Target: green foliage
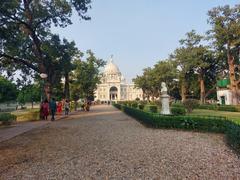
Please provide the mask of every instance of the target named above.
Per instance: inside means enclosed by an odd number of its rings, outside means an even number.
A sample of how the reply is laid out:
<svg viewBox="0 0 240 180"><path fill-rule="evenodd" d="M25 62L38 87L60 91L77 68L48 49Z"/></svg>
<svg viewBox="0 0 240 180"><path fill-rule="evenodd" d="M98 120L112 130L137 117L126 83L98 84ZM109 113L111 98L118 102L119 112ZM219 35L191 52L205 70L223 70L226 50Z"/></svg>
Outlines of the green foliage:
<svg viewBox="0 0 240 180"><path fill-rule="evenodd" d="M209 105L211 104L202 104L204 105L200 105L199 104L198 109L206 109L210 110L223 111L235 112L239 112L238 108L236 106L230 105L219 105L215 104Z"/></svg>
<svg viewBox="0 0 240 180"><path fill-rule="evenodd" d="M17 99L18 103L19 103L23 105L27 102L40 102L41 94L41 90L39 85L38 84L34 84L32 85L28 85L23 87L19 92Z"/></svg>
<svg viewBox="0 0 240 180"><path fill-rule="evenodd" d="M144 72L142 76L138 76L134 79L133 80L137 88L141 88L143 90L144 98L150 100L150 97L156 98L159 97L159 89L161 89L161 82L168 82L169 91L170 95L175 95L174 93L174 89L178 87L177 86L176 81L173 80L176 79L177 75L177 70L174 63L169 59L161 61L160 61L153 67L155 68L148 68L144 69Z"/></svg>
<svg viewBox="0 0 240 180"><path fill-rule="evenodd" d="M0 123L1 121L3 125L9 125L13 122L16 121L16 116L12 114L8 113L0 113Z"/></svg>
<svg viewBox="0 0 240 180"><path fill-rule="evenodd" d="M146 108L147 111L151 113L157 113L158 109L159 108L155 105L147 105Z"/></svg>
<svg viewBox="0 0 240 180"><path fill-rule="evenodd" d="M187 110L188 113L190 113L194 110L192 109L196 109L199 105L199 101L195 99L185 99L187 100L183 101L183 105Z"/></svg>
<svg viewBox="0 0 240 180"><path fill-rule="evenodd" d="M218 68L218 64L213 52L208 47L201 44L203 40L203 36L197 34L195 30L186 33L186 38L181 40L180 41L181 47L176 49L172 56L173 56L178 67L180 67L179 74L178 72L182 92L181 93L182 99L186 99L186 95L196 96L198 99L201 95L201 101L204 101L205 93L200 95L199 89L204 92L209 91L216 82L216 76ZM199 79L204 83L204 87L200 86ZM205 84L209 83L210 87Z"/></svg>
<svg viewBox="0 0 240 180"><path fill-rule="evenodd" d="M171 107L179 107L182 108L180 107L184 108L183 104L179 102L175 103L173 103L172 102Z"/></svg>
<svg viewBox="0 0 240 180"><path fill-rule="evenodd" d="M138 107L138 103L137 102L133 102L132 104L131 102L131 107L136 108Z"/></svg>
<svg viewBox="0 0 240 180"><path fill-rule="evenodd" d="M240 8L239 4L238 4L233 7L230 7L229 5L218 7L211 9L208 13L209 19L208 17L208 22L212 27L210 31L208 32L210 37L214 40L214 44L219 50L223 48L226 44L228 47L226 48L230 48L229 46L233 46L231 48L235 47L239 46L240 40L239 42L240 34L240 18L239 14Z"/></svg>
<svg viewBox="0 0 240 180"><path fill-rule="evenodd" d="M171 107L171 111L172 115L185 115L186 113L186 111L184 107Z"/></svg>
<svg viewBox="0 0 240 180"><path fill-rule="evenodd" d="M145 106L143 105L145 104L139 104L138 107L140 110L143 110Z"/></svg>
<svg viewBox="0 0 240 180"><path fill-rule="evenodd" d="M221 105L217 107L217 110L222 111L236 112L238 112L238 110L235 106L227 105L221 106Z"/></svg>
<svg viewBox="0 0 240 180"><path fill-rule="evenodd" d="M224 117L210 116L174 116L164 115L153 113L149 113L144 111L129 107L121 105L114 106L120 109L129 115L132 116L143 123L149 126L157 128L165 128L182 129L186 129L199 131L220 132L225 132L226 126L225 122L228 120Z"/></svg>
<svg viewBox="0 0 240 180"><path fill-rule="evenodd" d="M12 100L16 100L17 94L18 94L17 90L16 85L7 79L1 76L0 77L0 102L10 101Z"/></svg>
<svg viewBox="0 0 240 180"><path fill-rule="evenodd" d="M229 121L228 126L226 133L227 141L230 146L238 152L240 152L240 122L239 120L237 121L230 122Z"/></svg>
<svg viewBox="0 0 240 180"><path fill-rule="evenodd" d="M13 75L16 71L20 70L22 74L32 76L38 75L41 73L45 73L49 76L45 79L46 95L50 96L55 89L51 89L54 85L59 84L62 76L64 73L64 76L72 70L70 61L73 55L72 50L75 45L73 42L69 43L65 40L62 42L58 36L51 33L51 27L53 26L65 27L72 24L71 17L74 11L78 14L79 19L89 20L91 18L85 14L91 7L91 0L70 0L42 1L10 0L8 1L1 2L0 9L0 37L1 41L0 56L0 70L6 70L9 74Z"/></svg>
<svg viewBox="0 0 240 180"><path fill-rule="evenodd" d="M97 59L94 55L90 50L86 51L88 56L85 62L80 59L75 60L74 64L76 68L73 73L72 75L73 83L71 84L72 90L71 94L72 98L72 99L77 100L80 98L85 98L92 99L93 101L94 91L95 91L97 87L97 83L101 82L100 81L100 75L99 68L105 65L104 61L100 59Z"/></svg>

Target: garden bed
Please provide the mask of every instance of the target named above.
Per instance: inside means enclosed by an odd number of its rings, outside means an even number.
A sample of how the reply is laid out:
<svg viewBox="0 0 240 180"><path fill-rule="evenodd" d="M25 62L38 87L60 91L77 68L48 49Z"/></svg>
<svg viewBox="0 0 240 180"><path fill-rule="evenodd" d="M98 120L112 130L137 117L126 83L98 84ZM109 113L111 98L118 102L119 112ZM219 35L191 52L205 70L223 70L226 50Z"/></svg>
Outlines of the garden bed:
<svg viewBox="0 0 240 180"><path fill-rule="evenodd" d="M225 133L228 144L235 150L240 154L240 121L236 120L230 120L225 117L219 116L193 116L189 115L185 116L162 115L155 113L151 113L143 111L139 109L130 107L123 105L118 104L114 104L115 107L121 110L127 114L133 117L145 125L149 127L157 128L176 129L190 130L206 132Z"/></svg>

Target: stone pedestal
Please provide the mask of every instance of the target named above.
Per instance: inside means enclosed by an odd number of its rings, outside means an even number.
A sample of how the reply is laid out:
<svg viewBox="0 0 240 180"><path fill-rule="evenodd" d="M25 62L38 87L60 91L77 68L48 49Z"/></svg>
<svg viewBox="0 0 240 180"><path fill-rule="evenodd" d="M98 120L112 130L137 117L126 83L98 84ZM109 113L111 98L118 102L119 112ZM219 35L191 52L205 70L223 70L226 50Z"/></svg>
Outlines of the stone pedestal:
<svg viewBox="0 0 240 180"><path fill-rule="evenodd" d="M169 95L165 94L163 94L162 96L161 94L161 99L162 107L161 114L169 115L170 114L169 99L170 99Z"/></svg>

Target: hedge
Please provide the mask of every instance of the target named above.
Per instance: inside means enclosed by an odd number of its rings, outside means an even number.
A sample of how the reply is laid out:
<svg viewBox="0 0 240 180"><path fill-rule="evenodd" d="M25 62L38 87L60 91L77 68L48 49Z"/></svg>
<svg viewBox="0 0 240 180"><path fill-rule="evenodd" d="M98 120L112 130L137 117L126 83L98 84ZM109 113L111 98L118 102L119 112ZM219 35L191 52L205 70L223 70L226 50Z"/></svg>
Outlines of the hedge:
<svg viewBox="0 0 240 180"><path fill-rule="evenodd" d="M0 113L0 123L1 121L3 125L8 125L12 124L12 122L16 121L16 116L12 114L8 113Z"/></svg>
<svg viewBox="0 0 240 180"><path fill-rule="evenodd" d="M206 132L225 133L228 144L235 150L240 153L240 121L233 121L229 120L225 117L217 116L186 116L180 115L182 116L168 115L161 115L161 114L145 112L141 110L122 105L116 104L114 106L129 115L136 119L145 125L148 126L156 128L182 129L187 130L202 131Z"/></svg>
<svg viewBox="0 0 240 180"><path fill-rule="evenodd" d="M138 107L140 110L144 110L144 105L143 104L139 104Z"/></svg>
<svg viewBox="0 0 240 180"><path fill-rule="evenodd" d="M227 129L226 130L226 136L228 145L230 146L239 153L240 153L240 121L238 121L234 120L236 121L231 121L228 125Z"/></svg>
<svg viewBox="0 0 240 180"><path fill-rule="evenodd" d="M171 113L174 115L185 115L186 113L186 111L184 107L171 107Z"/></svg>
<svg viewBox="0 0 240 180"><path fill-rule="evenodd" d="M146 108L146 110L152 113L157 113L158 109L159 108L155 105L147 105Z"/></svg>
<svg viewBox="0 0 240 180"><path fill-rule="evenodd" d="M204 104L203 105L199 105L198 109L202 109L215 110L222 111L235 112L239 112L239 110L236 106L230 105L218 105L214 104L210 105Z"/></svg>

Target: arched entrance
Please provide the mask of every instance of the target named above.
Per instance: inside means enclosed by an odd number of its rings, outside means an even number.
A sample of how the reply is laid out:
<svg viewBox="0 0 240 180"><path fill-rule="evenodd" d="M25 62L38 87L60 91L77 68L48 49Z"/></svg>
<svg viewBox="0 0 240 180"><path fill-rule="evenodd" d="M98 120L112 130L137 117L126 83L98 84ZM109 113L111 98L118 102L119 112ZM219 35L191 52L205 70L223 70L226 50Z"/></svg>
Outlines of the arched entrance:
<svg viewBox="0 0 240 180"><path fill-rule="evenodd" d="M109 97L111 101L117 100L118 98L118 91L117 87L114 86L110 88L110 97Z"/></svg>

